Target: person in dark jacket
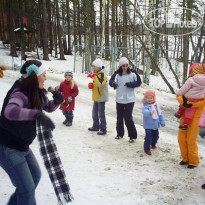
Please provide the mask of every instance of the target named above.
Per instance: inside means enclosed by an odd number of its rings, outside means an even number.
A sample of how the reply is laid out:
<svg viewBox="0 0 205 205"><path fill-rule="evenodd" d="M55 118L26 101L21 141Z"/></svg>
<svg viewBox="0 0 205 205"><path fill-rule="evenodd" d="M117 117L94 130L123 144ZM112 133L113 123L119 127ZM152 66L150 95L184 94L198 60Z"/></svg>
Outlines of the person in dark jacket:
<svg viewBox="0 0 205 205"><path fill-rule="evenodd" d="M133 110L136 99L135 95L134 88L138 87L141 85L141 81L140 77L136 72L135 70L131 70L129 67L129 62L127 58L123 57L119 59L119 63L118 70L112 75L110 80L109 83L110 86L117 90L116 95L116 99L117 121L117 126L116 124L117 136L114 138L117 139L123 138L124 134L124 120L128 131L129 143L133 143L136 138L137 140L137 131L133 120L132 115Z"/></svg>
<svg viewBox="0 0 205 205"><path fill-rule="evenodd" d="M73 73L70 71L66 71L64 77L65 75L65 80L60 84L59 91L63 93L65 102L69 103L68 104L68 106L66 106L63 104L61 104L60 108L62 111L62 112L66 119L64 119L66 120L62 123L67 126L72 126L73 119L74 115L73 114L75 103L75 98L78 94L79 92L78 87L74 80L73 79Z"/></svg>
<svg viewBox="0 0 205 205"><path fill-rule="evenodd" d="M58 90L53 96L54 100L49 100L46 96L46 91L44 88L44 83L46 79L46 70L40 61L30 60L24 63L20 71L23 76L18 80L14 84L5 97L0 118L0 165L9 176L12 183L16 189L10 198L8 203L9 205L13 204L20 205L24 204L29 205L36 205L35 194L35 190L40 180L41 174L38 163L32 151L28 146L32 143L36 136L36 122L37 120L47 129L53 130L55 127L51 119L45 115L43 111L52 112L57 109L59 105L63 100L63 95Z"/></svg>

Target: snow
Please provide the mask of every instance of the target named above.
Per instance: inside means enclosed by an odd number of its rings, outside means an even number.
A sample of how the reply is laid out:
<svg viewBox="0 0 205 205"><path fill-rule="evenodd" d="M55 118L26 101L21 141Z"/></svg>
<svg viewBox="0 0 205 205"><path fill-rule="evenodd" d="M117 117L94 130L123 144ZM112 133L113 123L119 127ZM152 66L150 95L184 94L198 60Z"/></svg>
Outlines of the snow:
<svg viewBox="0 0 205 205"><path fill-rule="evenodd" d="M53 133L63 164L70 187L75 199L72 203L74 205L136 205L140 204L147 205L165 205L163 204L180 205L205 204L205 196L204 191L201 186L205 181L204 171L205 165L204 161L205 155L204 139L198 137L200 163L198 167L194 169L189 169L185 166L180 166L181 157L177 139L178 127L178 121L173 115L178 108L178 104L174 95L168 92L165 85L160 77L151 77L151 83L153 90L156 86L161 90L156 90L157 96L157 100L163 111L166 122L166 127L160 129L160 137L157 145L157 149L152 150L152 156L145 155L143 150L144 134L144 130L142 126L142 107L143 93L151 87L143 84L140 88L135 89L137 98L133 114L134 119L138 134L137 140L132 144L128 143L127 131L124 138L119 140L113 139L116 135L116 129L115 91L109 87L109 101L106 105L106 113L108 134L104 136L99 136L94 132L90 132L86 129L92 125L92 109L91 90L87 89L87 84L91 81L86 74L81 73L81 59L77 58L76 70L74 74L74 78L79 87L79 94L76 99L73 127L66 127L62 124L64 117L62 113L59 109L53 113L47 114L55 121L56 128ZM39 148L37 140L30 146L37 158L42 171L42 178L36 192L37 205L56 205L57 203L55 194L51 183L39 152ZM46 88L59 85L64 79L63 73L67 70L72 70L74 63L73 56L66 56L67 60L61 61L50 57L51 61L42 61L48 68L47 75ZM20 76L19 72L9 69L4 72L4 78L0 78L0 107L2 107L4 97L16 79ZM0 205L5 205L14 189L6 173L0 167ZM0 64L12 68L12 58L8 55L10 51L0 46ZM20 57L14 59L17 64L20 65ZM109 62L105 62L107 71L109 68ZM169 72L165 68L164 71L168 76ZM47 97L52 98L50 92Z"/></svg>

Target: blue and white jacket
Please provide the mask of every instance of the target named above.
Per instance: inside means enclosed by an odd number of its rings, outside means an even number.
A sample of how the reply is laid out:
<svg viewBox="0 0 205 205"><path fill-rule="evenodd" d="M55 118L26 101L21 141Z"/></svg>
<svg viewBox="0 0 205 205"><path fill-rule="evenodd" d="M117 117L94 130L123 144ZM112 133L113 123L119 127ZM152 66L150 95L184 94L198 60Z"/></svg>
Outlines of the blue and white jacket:
<svg viewBox="0 0 205 205"><path fill-rule="evenodd" d="M146 103L144 103L144 106L142 111L143 115L143 125L144 129L149 129L156 130L161 127L160 126L160 124L163 128L165 125L165 121L162 111L161 114L160 116L159 113L157 109L157 105L155 105L155 109L156 109L158 115L158 119L153 119L151 112L152 109L150 105Z"/></svg>
<svg viewBox="0 0 205 205"><path fill-rule="evenodd" d="M112 75L110 81L109 80L109 85L112 87L113 82L116 82L118 85L116 93L116 102L118 103L125 104L135 102L136 100L134 89L136 87L140 86L141 84L141 80L139 76L136 72L137 71L133 72L131 69L131 73L123 72L121 77L117 72L117 71ZM128 87L124 85L127 83L130 82L131 82L131 87Z"/></svg>

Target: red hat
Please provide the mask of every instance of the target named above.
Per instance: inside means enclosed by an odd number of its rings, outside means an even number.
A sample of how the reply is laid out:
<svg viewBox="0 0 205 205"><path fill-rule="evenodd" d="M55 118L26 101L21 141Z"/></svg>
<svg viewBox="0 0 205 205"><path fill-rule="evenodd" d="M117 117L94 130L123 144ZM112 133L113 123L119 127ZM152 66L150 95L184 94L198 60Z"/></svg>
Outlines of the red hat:
<svg viewBox="0 0 205 205"><path fill-rule="evenodd" d="M154 104L156 96L155 91L150 89L151 90L147 90L144 94L145 101L146 101L147 96L153 96L154 97L153 102Z"/></svg>

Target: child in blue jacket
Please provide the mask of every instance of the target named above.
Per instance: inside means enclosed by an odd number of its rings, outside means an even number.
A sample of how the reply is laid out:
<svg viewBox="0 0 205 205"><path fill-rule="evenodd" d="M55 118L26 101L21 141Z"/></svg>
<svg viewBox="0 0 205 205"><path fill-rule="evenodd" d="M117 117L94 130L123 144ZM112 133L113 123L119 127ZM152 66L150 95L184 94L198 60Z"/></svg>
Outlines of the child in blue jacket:
<svg viewBox="0 0 205 205"><path fill-rule="evenodd" d="M145 133L144 150L146 154L151 155L150 146L154 149L156 148L156 145L159 138L159 133L158 129L160 128L160 124L163 128L165 125L165 120L162 112L159 106L156 102L155 97L156 99L155 91L153 90L147 90L144 95L144 102L145 100L144 106L142 111L143 115L143 126L145 130Z"/></svg>

